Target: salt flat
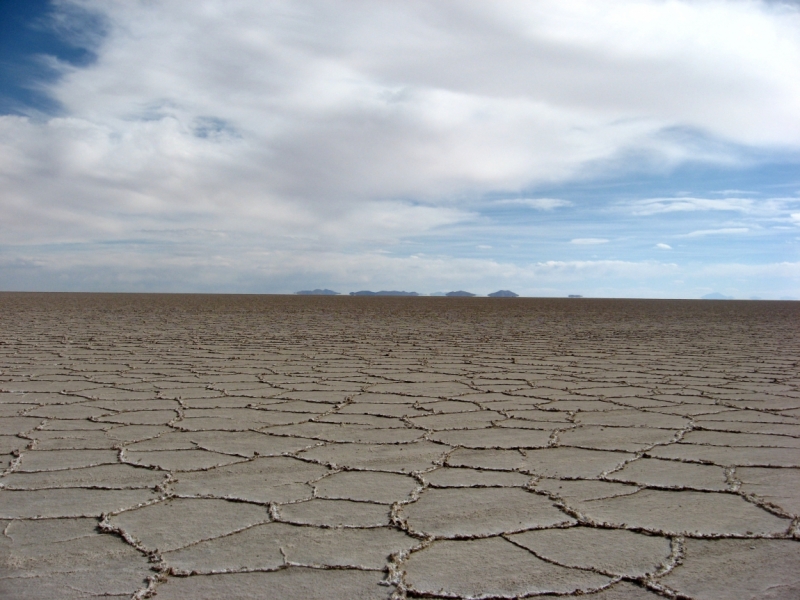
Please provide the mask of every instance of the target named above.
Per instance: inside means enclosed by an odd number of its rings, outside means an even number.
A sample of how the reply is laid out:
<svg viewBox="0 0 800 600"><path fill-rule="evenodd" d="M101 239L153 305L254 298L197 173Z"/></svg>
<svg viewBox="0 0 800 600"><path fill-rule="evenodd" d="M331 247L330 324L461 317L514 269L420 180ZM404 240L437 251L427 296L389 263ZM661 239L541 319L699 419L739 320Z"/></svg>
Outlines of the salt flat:
<svg viewBox="0 0 800 600"><path fill-rule="evenodd" d="M560 595L606 600L673 598L800 598L800 302L634 301L630 300L53 294L0 294L0 527L0 598L52 598L501 598Z"/></svg>

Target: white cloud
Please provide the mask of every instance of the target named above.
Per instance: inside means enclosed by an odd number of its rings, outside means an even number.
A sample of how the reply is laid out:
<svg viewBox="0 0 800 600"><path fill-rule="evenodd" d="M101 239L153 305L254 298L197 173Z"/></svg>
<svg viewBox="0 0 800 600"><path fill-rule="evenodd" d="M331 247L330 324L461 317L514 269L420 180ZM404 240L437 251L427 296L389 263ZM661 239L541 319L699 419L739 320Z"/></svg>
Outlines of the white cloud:
<svg viewBox="0 0 800 600"><path fill-rule="evenodd" d="M759 217L778 217L787 214L794 207L800 205L800 197L744 198L728 198L718 199L700 198L689 196L682 196L673 198L649 198L626 203L622 205L636 216L647 216L667 213L686 212L704 212L723 211L732 212Z"/></svg>
<svg viewBox="0 0 800 600"><path fill-rule="evenodd" d="M753 208L754 203L753 199L739 199L735 198L717 199L712 199L689 197L680 197L678 198L658 198L639 200L630 204L633 214L643 216L675 212L722 211L750 212Z"/></svg>
<svg viewBox="0 0 800 600"><path fill-rule="evenodd" d="M795 12L754 3L623 1L603 5L581 0L570 2L357 3L334 6L323 2L260 3L253 0L210 0L200 6L188 0L147 3L66 0L104 16L110 33L99 47L96 65L68 70L52 90L73 121L30 124L11 139L47 161L59 158L84 177L97 176L95 185L151 178L141 200L170 191L169 182L211 167L226 182L239 174L273 195L316 202L408 194L434 196L464 189L505 187L572 176L587 161L610 158L623 149L642 146L671 155L675 144L658 136L666 127L691 127L740 143L798 145L800 85L792 75L800 68L800 18ZM223 125L207 138L195 134L212 122ZM268 201L251 191L242 201ZM694 151L688 147L677 151L687 157Z"/></svg>
<svg viewBox="0 0 800 600"><path fill-rule="evenodd" d="M428 231L441 227L469 221L476 217L473 213L454 208L418 205L397 201L376 201L353 209L349 212L326 221L320 219L315 223L310 223L312 231L318 232L320 236L335 242L349 241L370 242L379 241L388 242L397 241L405 237L422 234Z"/></svg>
<svg viewBox="0 0 800 600"><path fill-rule="evenodd" d="M671 246L665 243L657 243L654 248L665 250L672 250Z"/></svg>
<svg viewBox="0 0 800 600"><path fill-rule="evenodd" d="M712 193L724 196L753 196L757 194L757 193L753 191L734 189L727 189L723 190L717 190L712 192Z"/></svg>
<svg viewBox="0 0 800 600"><path fill-rule="evenodd" d="M552 210L556 208L571 206L573 203L567 200L551 198L521 198L517 199L507 199L495 201L494 204L499 205L515 205L524 206L539 210Z"/></svg>
<svg viewBox="0 0 800 600"><path fill-rule="evenodd" d="M609 242L609 240L604 238L575 238L570 241L571 244L582 245L595 245L604 244Z"/></svg>
<svg viewBox="0 0 800 600"><path fill-rule="evenodd" d="M749 232L749 228L743 227L737 227L733 228L726 228L712 229L698 230L685 234L676 237L690 238L707 236L712 235L737 235Z"/></svg>

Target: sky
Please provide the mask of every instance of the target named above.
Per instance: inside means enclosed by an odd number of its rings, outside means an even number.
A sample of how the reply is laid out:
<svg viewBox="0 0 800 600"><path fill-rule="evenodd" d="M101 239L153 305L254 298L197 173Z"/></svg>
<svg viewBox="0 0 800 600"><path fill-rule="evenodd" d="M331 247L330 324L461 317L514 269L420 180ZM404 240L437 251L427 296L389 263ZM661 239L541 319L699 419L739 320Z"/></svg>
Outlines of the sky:
<svg viewBox="0 0 800 600"><path fill-rule="evenodd" d="M697 298L713 292L741 299L800 298L800 2L744 0L405 0L273 0L0 0L0 290L71 291L291 293L302 289L442 291L467 290L480 295L507 288L525 296Z"/></svg>

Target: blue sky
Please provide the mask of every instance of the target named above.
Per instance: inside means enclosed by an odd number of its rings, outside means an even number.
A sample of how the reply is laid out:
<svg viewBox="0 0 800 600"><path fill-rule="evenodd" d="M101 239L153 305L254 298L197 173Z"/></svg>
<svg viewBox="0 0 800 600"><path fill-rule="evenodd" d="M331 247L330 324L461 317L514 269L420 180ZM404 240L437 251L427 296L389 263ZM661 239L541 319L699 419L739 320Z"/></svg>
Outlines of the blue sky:
<svg viewBox="0 0 800 600"><path fill-rule="evenodd" d="M404 289L427 293L462 288L481 294L509 288L523 295L697 298L714 291L738 298L800 298L800 6L791 2L628 0L601 3L578 0L299 2L221 1L1 0L0 19L0 290L233 292L284 293L321 286L345 292L363 289Z"/></svg>

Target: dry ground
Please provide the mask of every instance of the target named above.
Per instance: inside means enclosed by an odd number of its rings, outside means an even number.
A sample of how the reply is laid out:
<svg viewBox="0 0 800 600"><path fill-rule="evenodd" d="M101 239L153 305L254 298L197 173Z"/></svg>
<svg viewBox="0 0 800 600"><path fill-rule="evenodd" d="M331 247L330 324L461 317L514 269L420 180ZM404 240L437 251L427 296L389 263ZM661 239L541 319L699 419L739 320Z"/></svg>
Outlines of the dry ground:
<svg viewBox="0 0 800 600"><path fill-rule="evenodd" d="M541 595L585 595L593 600L776 598L800 598L800 303L683 301L48 294L0 294L0 598L325 598L511 598Z"/></svg>

